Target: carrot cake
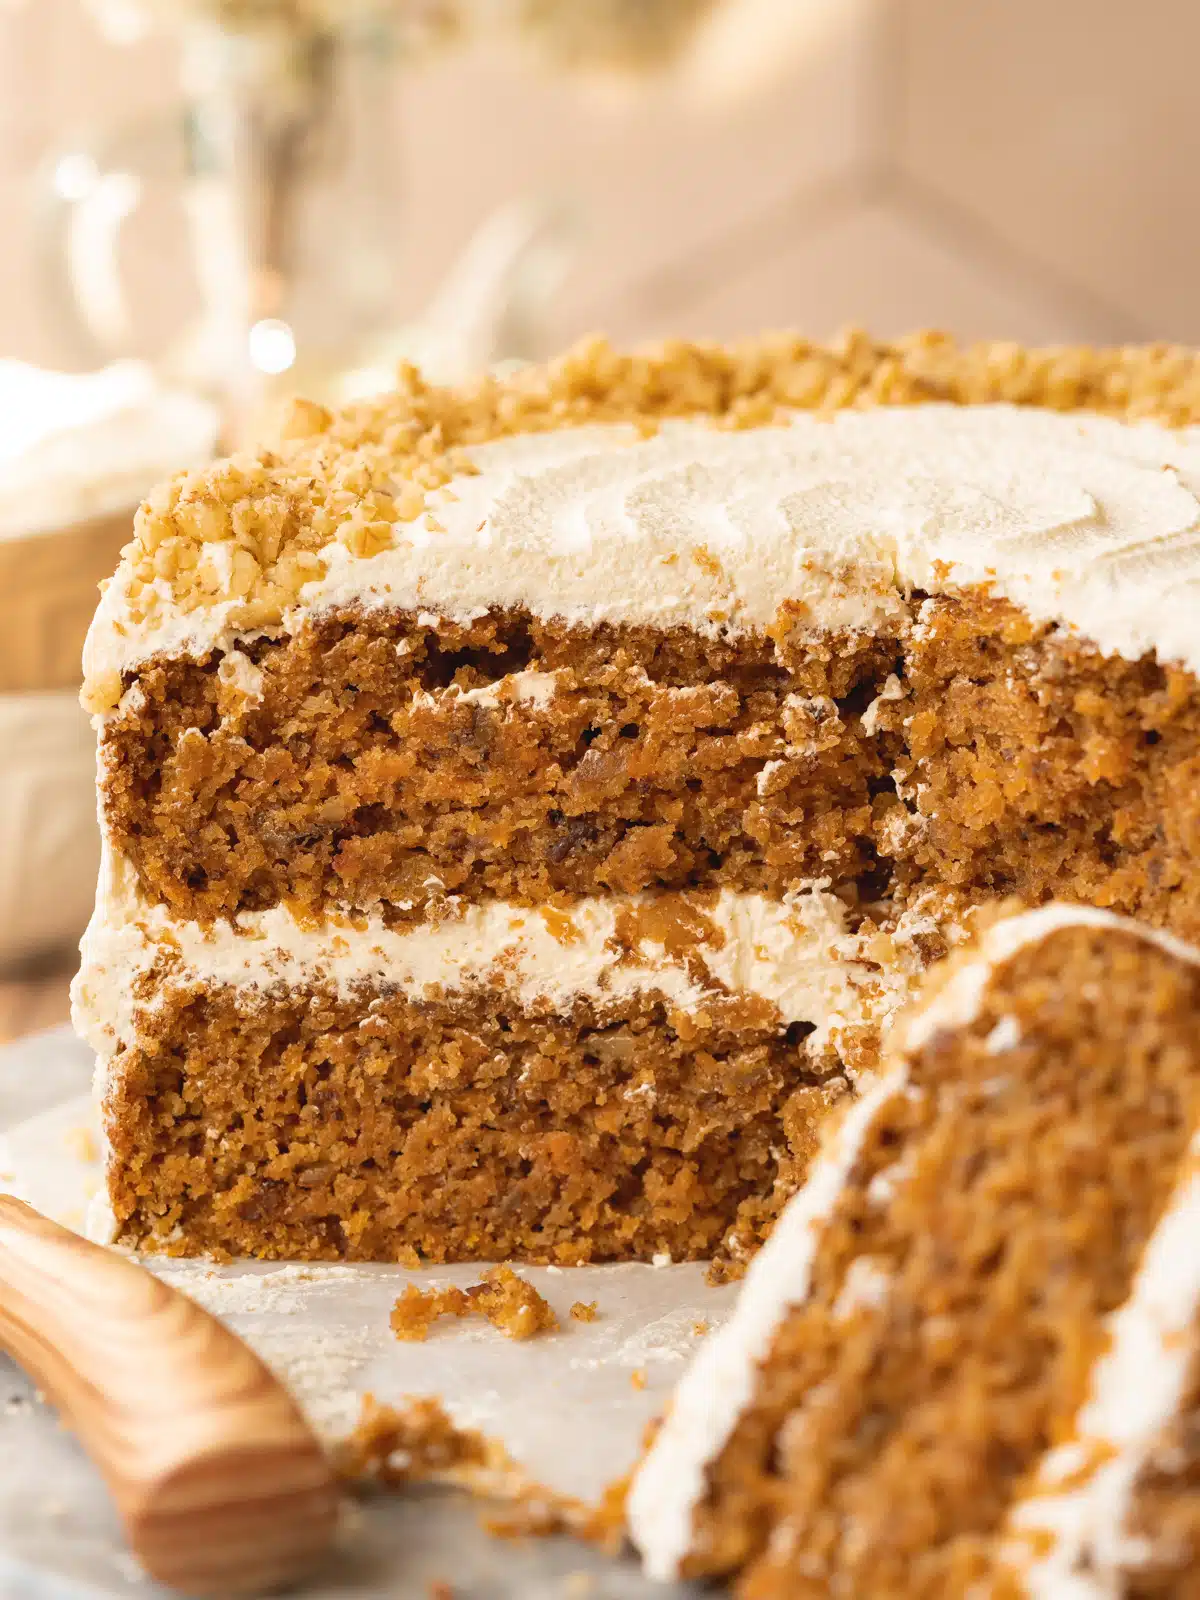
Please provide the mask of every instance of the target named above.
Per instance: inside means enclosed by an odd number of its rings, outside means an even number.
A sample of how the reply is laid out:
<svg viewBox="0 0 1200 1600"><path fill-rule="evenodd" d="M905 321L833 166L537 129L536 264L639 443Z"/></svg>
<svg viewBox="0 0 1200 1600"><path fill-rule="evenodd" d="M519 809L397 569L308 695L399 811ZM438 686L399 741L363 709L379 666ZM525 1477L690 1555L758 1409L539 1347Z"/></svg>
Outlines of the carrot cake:
<svg viewBox="0 0 1200 1600"><path fill-rule="evenodd" d="M315 1258L587 1260L750 1255L805 1174L821 1120L876 1064L880 1031L972 906L1004 894L1089 901L1200 938L1200 435L1200 360L1175 350L1030 351L920 336L889 347L856 335L829 350L790 338L621 356L599 341L512 377L444 390L404 371L398 393L334 414L300 403L273 448L178 478L147 500L88 637L85 698L97 724L105 866L75 994L77 1022L99 1055L113 1224L126 1242L172 1250Z"/></svg>
<svg viewBox="0 0 1200 1600"><path fill-rule="evenodd" d="M1197 1439L1200 1435L1200 1167L1200 950L1104 911L1055 904L992 924L971 954L954 956L892 1036L885 1069L847 1111L749 1271L732 1319L700 1350L630 1491L632 1530L655 1577L739 1574L743 1597L1030 1595L1078 1600L1194 1594L1200 1546Z"/></svg>

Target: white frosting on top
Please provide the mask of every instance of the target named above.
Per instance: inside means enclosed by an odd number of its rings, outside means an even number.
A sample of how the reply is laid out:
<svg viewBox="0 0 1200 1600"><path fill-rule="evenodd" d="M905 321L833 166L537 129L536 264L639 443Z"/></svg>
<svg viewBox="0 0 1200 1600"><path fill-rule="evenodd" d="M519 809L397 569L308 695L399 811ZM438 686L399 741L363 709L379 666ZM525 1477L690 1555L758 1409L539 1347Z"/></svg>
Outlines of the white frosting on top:
<svg viewBox="0 0 1200 1600"><path fill-rule="evenodd" d="M392 930L376 917L308 928L280 906L206 929L137 900L131 871L106 848L94 916L81 945L82 965L73 989L74 1025L102 1057L135 1037L135 979L166 952L177 957L183 979L248 988L319 983L346 994L362 983L387 983L419 998L445 991L498 986L528 1010L567 1009L577 997L614 1005L637 993L655 992L680 1009L693 1010L723 991L759 996L777 1006L782 1020L814 1023L811 1047L818 1050L833 1030L887 1017L906 997L912 977L898 968L881 975L859 937L847 928L845 906L819 883L798 889L784 900L727 891L697 904L715 932L686 962L646 939L632 956L616 940L621 913L639 905L639 898L608 897L585 900L562 913L493 901L461 906L443 920Z"/></svg>
<svg viewBox="0 0 1200 1600"><path fill-rule="evenodd" d="M626 1509L631 1535L642 1556L647 1575L662 1581L677 1579L693 1541L693 1514L705 1492L707 1464L723 1450L753 1392L758 1363L767 1355L776 1333L789 1311L806 1299L822 1223L830 1216L857 1160L876 1114L906 1082L906 1067L900 1066L877 1081L847 1112L811 1170L806 1184L786 1207L765 1245L753 1259L732 1317L706 1340L674 1392L670 1411L632 1481Z"/></svg>
<svg viewBox="0 0 1200 1600"><path fill-rule="evenodd" d="M393 546L372 557L357 557L336 540L322 551L327 573L306 586L282 625L289 632L312 614L352 603L417 608L461 621L495 607L521 607L574 624L626 623L730 635L770 629L786 603L788 626L869 631L899 620L906 591L987 583L1039 620L1060 620L1108 652L1135 658L1148 651L1200 671L1200 431L1020 407L927 405L840 412L827 419L800 412L781 425L728 433L698 420L668 422L648 441L627 424L596 425L500 439L471 449L478 476L461 475L433 494L419 518L396 526ZM187 612L176 608L166 583L144 622L133 623L121 580L105 594L84 658L89 679L159 652L197 655L228 647L238 633L233 601Z"/></svg>
<svg viewBox="0 0 1200 1600"><path fill-rule="evenodd" d="M754 1391L757 1368L785 1317L806 1296L820 1223L830 1216L874 1118L892 1093L905 1086L912 1057L939 1030L967 1026L976 1018L996 970L1019 951L1071 926L1129 932L1191 963L1200 964L1200 950L1136 922L1090 907L1053 904L991 925L975 953L931 999L896 1026L888 1045L893 1064L878 1084L851 1109L751 1266L733 1316L703 1347L674 1394L671 1411L633 1482L629 1503L630 1527L649 1574L660 1579L676 1578L693 1542L693 1517L705 1491L707 1465L720 1454ZM1119 1524L1111 1521L1159 1428L1171 1414L1185 1380L1192 1342L1177 1337L1169 1362L1165 1351L1175 1329L1186 1329L1200 1302L1200 1254L1194 1247L1200 1220L1200 1177L1187 1176L1148 1247L1130 1302L1112 1319L1113 1349L1097 1369L1093 1399L1080 1419L1081 1431L1119 1447L1114 1462L1064 1505L1062 1497L1036 1501L1020 1524L1060 1529L1072 1542L1042 1566L1034 1600L1108 1600L1109 1588L1085 1586L1070 1570L1082 1550L1115 1564L1121 1545ZM885 1203L897 1178L890 1172L875 1180ZM1138 1362L1159 1362L1152 1379L1142 1382ZM1139 1374L1140 1393L1130 1394L1130 1374ZM1192 1156L1200 1156L1200 1134Z"/></svg>

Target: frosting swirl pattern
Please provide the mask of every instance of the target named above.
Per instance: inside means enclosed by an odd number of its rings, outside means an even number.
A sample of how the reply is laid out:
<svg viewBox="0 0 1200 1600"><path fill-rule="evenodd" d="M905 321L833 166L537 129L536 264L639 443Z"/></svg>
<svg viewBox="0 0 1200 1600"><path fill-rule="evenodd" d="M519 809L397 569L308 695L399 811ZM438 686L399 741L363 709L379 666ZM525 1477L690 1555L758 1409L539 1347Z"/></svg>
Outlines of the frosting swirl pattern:
<svg viewBox="0 0 1200 1600"><path fill-rule="evenodd" d="M1037 619L1058 621L1110 652L1134 658L1148 652L1200 671L1200 431L1005 405L930 405L841 412L824 419L803 411L781 425L730 433L702 421L671 421L646 440L629 424L596 425L494 440L469 452L475 470L432 492L420 516L396 526L393 545L372 556L356 556L338 541L321 552L325 574L303 588L282 626L295 630L306 616L347 604L392 605L466 619L495 607L521 607L577 625L625 623L734 635L786 626L838 632L901 626L909 592L986 584ZM164 604L142 623L123 622L121 580L109 587L89 643L87 672L126 668L152 653L226 649L238 632L236 601L186 613Z"/></svg>

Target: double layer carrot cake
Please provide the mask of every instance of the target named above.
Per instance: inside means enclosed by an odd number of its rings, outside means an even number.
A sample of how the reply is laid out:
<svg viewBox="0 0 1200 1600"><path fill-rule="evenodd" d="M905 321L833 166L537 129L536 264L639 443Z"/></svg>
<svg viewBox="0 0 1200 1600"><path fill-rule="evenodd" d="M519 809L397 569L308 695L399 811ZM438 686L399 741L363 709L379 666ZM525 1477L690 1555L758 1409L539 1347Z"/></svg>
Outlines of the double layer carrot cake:
<svg viewBox="0 0 1200 1600"><path fill-rule="evenodd" d="M75 991L76 1021L99 1055L110 1205L119 1238L171 1250L314 1258L587 1260L750 1256L806 1172L822 1120L875 1069L881 1032L929 963L953 945L972 907L1005 894L1092 902L1200 938L1200 435L1200 361L1170 350L1028 352L922 336L887 347L855 335L831 350L791 339L623 356L595 342L550 365L462 389L437 389L405 371L398 393L333 414L299 404L275 447L178 478L147 500L88 637L85 699L96 720L105 867Z"/></svg>
<svg viewBox="0 0 1200 1600"><path fill-rule="evenodd" d="M737 1592L749 1600L847 1595L939 1600L1026 1595L1032 1600L1179 1599L1197 1593L1200 1541L1200 950L1103 911L1053 904L992 925L974 951L953 958L892 1035L885 1070L848 1109L750 1270L732 1319L703 1346L634 1482L629 1507L635 1535L655 1576L741 1574Z"/></svg>

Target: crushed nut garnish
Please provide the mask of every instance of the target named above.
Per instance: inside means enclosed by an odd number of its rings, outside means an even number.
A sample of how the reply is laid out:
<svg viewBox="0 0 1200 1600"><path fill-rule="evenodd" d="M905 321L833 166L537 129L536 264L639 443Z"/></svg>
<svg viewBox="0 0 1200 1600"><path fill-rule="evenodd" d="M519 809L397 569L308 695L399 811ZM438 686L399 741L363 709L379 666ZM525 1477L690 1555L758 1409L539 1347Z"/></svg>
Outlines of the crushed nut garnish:
<svg viewBox="0 0 1200 1600"><path fill-rule="evenodd" d="M942 333L922 332L885 344L853 329L827 348L790 335L772 335L731 346L671 341L653 350L621 355L600 337L584 340L555 361L457 388L431 385L409 364L399 370L397 393L351 405L334 414L309 401L295 402L276 447L184 474L153 492L140 508L118 578L134 620L142 620L165 602L186 612L216 603L228 604L230 625L249 629L276 625L307 583L326 574L325 550L338 542L366 560L393 544L397 527L422 515L428 494L475 469L469 447L509 435L598 422L631 421L643 437L669 417L704 416L729 429L755 427L797 408L823 413L878 404L1011 402L1180 425L1200 421L1200 355L1174 346L1028 348L997 342L961 346ZM87 684L88 710L109 711L121 694L120 679L110 672Z"/></svg>

